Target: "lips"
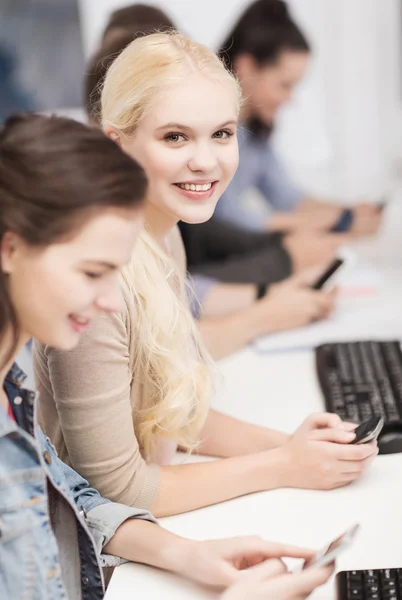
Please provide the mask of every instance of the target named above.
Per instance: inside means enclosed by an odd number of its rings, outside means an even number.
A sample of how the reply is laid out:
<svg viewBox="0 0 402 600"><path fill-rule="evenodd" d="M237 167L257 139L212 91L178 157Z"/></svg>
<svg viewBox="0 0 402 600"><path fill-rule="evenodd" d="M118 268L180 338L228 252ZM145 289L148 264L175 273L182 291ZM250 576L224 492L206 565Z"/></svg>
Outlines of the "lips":
<svg viewBox="0 0 402 600"><path fill-rule="evenodd" d="M91 321L91 319L72 313L74 314L70 314L68 318L73 329L75 331L78 333L82 333L89 325Z"/></svg>
<svg viewBox="0 0 402 600"><path fill-rule="evenodd" d="M196 181L198 182L191 182L177 183L173 184L177 191L188 198L198 200L207 199L211 197L214 191L218 181L208 182Z"/></svg>

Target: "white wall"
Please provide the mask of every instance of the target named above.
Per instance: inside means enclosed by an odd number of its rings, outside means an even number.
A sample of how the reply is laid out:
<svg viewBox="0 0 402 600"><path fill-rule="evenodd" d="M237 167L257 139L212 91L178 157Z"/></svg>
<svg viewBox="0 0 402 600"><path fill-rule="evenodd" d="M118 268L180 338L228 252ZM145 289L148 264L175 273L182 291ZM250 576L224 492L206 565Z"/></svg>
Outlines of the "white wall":
<svg viewBox="0 0 402 600"><path fill-rule="evenodd" d="M400 77L401 64L399 0L289 0L292 10L312 40L315 52L314 64L308 79L301 88L295 100L282 115L276 141L277 147L298 179L304 184L322 191L331 191L347 199L364 194L376 196L390 187L392 161L402 146L397 135L402 129L402 111L399 100L402 95ZM168 12L180 28L196 39L212 47L216 46L249 0L158 0L154 2ZM83 26L84 47L87 54L92 52L109 13L116 8L130 2L126 0L79 0Z"/></svg>

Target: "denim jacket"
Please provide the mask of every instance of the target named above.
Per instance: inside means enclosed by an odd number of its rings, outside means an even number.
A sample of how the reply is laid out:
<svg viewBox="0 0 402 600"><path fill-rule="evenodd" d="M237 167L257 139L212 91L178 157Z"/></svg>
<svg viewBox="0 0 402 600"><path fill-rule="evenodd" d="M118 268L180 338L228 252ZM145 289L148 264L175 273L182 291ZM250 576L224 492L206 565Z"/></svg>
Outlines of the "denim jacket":
<svg viewBox="0 0 402 600"><path fill-rule="evenodd" d="M55 449L34 421L35 393L23 388L25 376L18 366L14 365L8 374L4 385L16 422L9 417L0 405L0 598L10 600L97 600L104 597L104 585L101 566L118 566L123 561L117 557L102 554L102 550L122 523L129 518L139 518L154 521L153 517L146 511L114 503L104 498L71 468L58 459Z"/></svg>

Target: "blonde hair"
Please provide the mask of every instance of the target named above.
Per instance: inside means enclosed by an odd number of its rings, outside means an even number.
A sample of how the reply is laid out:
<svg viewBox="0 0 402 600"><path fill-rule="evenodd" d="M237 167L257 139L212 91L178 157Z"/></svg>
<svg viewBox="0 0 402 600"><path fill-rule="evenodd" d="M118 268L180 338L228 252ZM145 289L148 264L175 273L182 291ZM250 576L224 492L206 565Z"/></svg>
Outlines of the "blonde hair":
<svg viewBox="0 0 402 600"><path fill-rule="evenodd" d="M190 450L196 446L200 431L207 417L213 386L212 362L202 343L198 329L190 312L186 298L185 281L176 264L145 229L137 243L131 262L124 271L123 276L135 295L138 311L135 334L138 341L133 378L146 388L149 404L142 410L138 422L138 439L147 457L151 453L155 434L176 440L181 447ZM134 135L136 128L157 95L187 77L189 73L197 72L232 88L237 103L240 110L241 94L239 84L212 51L178 33L154 33L137 39L127 46L110 67L105 78L101 98L102 124L112 126L128 138Z"/></svg>

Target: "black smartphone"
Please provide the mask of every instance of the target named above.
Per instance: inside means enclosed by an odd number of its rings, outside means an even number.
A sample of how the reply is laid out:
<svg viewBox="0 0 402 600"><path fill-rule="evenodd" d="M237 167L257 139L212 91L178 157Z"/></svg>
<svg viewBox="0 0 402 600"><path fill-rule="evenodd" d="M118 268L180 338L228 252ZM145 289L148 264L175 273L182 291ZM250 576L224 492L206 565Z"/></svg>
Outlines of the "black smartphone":
<svg viewBox="0 0 402 600"><path fill-rule="evenodd" d="M387 207L388 203L388 199L385 197L384 197L377 203L377 207L380 212L381 212Z"/></svg>
<svg viewBox="0 0 402 600"><path fill-rule="evenodd" d="M372 441L377 439L384 425L384 419L381 417L373 417L361 423L356 429L355 432L356 438L349 443L353 444L361 444L368 443Z"/></svg>
<svg viewBox="0 0 402 600"><path fill-rule="evenodd" d="M334 259L326 270L317 280L311 287L314 290L321 290L323 287L335 274L345 263L345 259L338 257Z"/></svg>

